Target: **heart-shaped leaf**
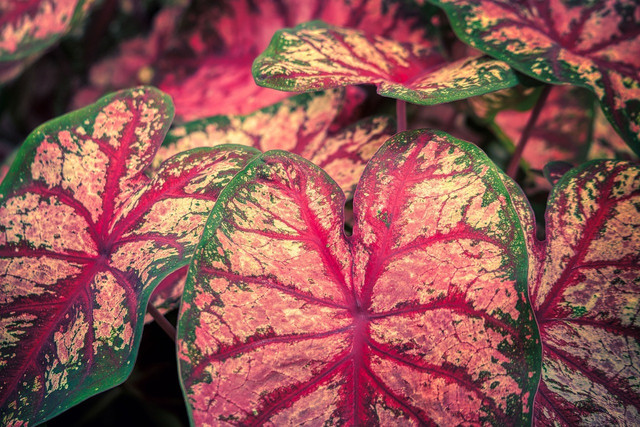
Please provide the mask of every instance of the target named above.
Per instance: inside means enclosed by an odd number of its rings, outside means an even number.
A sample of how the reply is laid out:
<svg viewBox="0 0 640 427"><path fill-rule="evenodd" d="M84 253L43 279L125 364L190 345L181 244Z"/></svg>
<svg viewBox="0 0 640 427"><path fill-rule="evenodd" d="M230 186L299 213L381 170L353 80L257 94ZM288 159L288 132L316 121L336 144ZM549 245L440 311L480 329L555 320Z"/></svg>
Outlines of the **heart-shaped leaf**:
<svg viewBox="0 0 640 427"><path fill-rule="evenodd" d="M0 5L0 61L10 61L24 58L46 48L53 44L69 31L73 23L77 22L87 11L93 0L15 0L13 1L3 1Z"/></svg>
<svg viewBox="0 0 640 427"><path fill-rule="evenodd" d="M194 424L305 424L393 425L429 423L451 425L463 423L529 424L540 370L540 349L535 322L526 294L527 256L522 230L499 171L478 148L438 132L416 131L398 134L378 151L363 174L354 199L355 228L350 239L343 234L344 195L335 183L317 167L292 154L276 151L264 154L237 175L221 195L209 219L189 271L178 328L180 372Z"/></svg>
<svg viewBox="0 0 640 427"><path fill-rule="evenodd" d="M355 84L376 84L379 94L419 104L430 105L462 99L513 86L518 83L516 75L506 63L483 56L470 57L449 64L433 45L409 44L370 34L358 30L331 26L321 21L313 21L293 28L278 31L267 48L253 63L253 74L258 85L289 91L307 91L324 89Z"/></svg>
<svg viewBox="0 0 640 427"><path fill-rule="evenodd" d="M122 382L132 369L142 331L144 313L151 291L168 274L186 264L196 245L208 214L223 186L256 154L256 150L246 147L195 150L176 156L164 163L152 181L143 172L153 157L171 122L174 107L166 95L153 88L140 88L109 95L95 104L52 121L35 130L25 142L7 176L0 186L0 420L3 425L43 422L88 397Z"/></svg>
<svg viewBox="0 0 640 427"><path fill-rule="evenodd" d="M445 10L457 35L477 49L507 62L518 70L532 77L550 83L570 83L591 89L599 99L608 118L635 152L640 154L640 24L640 3L634 0L535 2L495 0L428 0Z"/></svg>
<svg viewBox="0 0 640 427"><path fill-rule="evenodd" d="M535 403L535 422L540 425L639 425L640 418L640 321L638 317L640 288L640 165L627 162L594 161L566 173L552 191L546 215L547 225L547 241L534 251L530 290L543 346L542 378Z"/></svg>
<svg viewBox="0 0 640 427"><path fill-rule="evenodd" d="M175 153L198 147L232 143L252 146L264 152L273 149L282 149L299 155L322 167L338 183L345 193L351 194L366 164L377 150L394 132L394 125L389 118L382 116L372 117L336 130L330 129L339 118L344 119L344 106L347 101L344 91L338 90L298 95L245 116L218 116L185 124L172 130L159 150L154 163L162 161Z"/></svg>

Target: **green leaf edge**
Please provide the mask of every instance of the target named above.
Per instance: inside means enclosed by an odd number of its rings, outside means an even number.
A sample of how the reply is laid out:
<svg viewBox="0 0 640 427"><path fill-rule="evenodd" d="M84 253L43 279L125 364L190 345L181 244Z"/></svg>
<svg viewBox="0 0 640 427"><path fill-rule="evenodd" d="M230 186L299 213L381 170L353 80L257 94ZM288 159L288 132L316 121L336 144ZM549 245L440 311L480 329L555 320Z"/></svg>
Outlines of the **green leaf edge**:
<svg viewBox="0 0 640 427"><path fill-rule="evenodd" d="M270 105L258 109L249 113L237 115L231 114L220 114L190 121L182 123L170 130L162 144L163 147L168 147L176 143L176 142L192 133L205 130L207 126L213 124L221 128L231 125L231 119L236 119L243 123L249 118L257 114L263 114L272 115L277 112L286 103L291 103L289 110L292 111L297 106L308 104L315 99L327 93L322 91L314 92L310 91L297 94ZM344 104L347 97L342 88L337 88L344 93L338 95L342 97L341 103ZM176 135L174 131L179 130L184 131L184 135ZM340 108L344 108L343 104Z"/></svg>
<svg viewBox="0 0 640 427"><path fill-rule="evenodd" d="M493 86L483 86L472 89L443 89L438 96L420 96L421 91L412 89L397 83L369 84L376 86L376 90L379 95L420 105L436 105L465 99L475 96L513 87L520 83L520 79L513 69L506 80ZM342 28L330 25L320 20L315 20L300 24L294 27L281 29L275 32L268 46L254 61L252 65L252 74L257 85L263 87L283 91L300 92L300 88L295 87L292 79L277 77L267 77L262 75L259 69L262 61L277 55L283 45L282 35L295 33L297 31L307 29L319 29ZM330 86L314 85L303 91L310 92L352 85L347 83ZM495 59L485 56L485 62ZM454 62L443 65L443 67L449 66Z"/></svg>

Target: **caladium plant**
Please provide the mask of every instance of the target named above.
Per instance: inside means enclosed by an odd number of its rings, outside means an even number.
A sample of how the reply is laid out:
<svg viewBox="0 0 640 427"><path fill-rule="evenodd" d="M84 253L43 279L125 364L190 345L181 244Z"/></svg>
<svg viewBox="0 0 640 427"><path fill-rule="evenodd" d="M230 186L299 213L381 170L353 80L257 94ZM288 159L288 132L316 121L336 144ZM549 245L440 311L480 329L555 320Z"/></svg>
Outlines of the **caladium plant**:
<svg viewBox="0 0 640 427"><path fill-rule="evenodd" d="M572 2L435 1L445 12L423 0L193 1L159 7L143 2L104 2L84 37L80 29L39 61L62 62L55 75L70 75L62 98L33 97L31 92L53 84L37 64L0 89L0 154L10 155L4 144L20 132L20 117L42 107L32 99L51 99L58 109L74 96L77 103L118 87L154 83L170 95L150 87L127 89L39 127L26 138L0 186L0 424L12 426L77 419L82 404L54 420L55 415L123 381L133 369L145 321L155 320L176 341L173 372L182 384L183 421L199 425L347 424L352 425L640 425L640 281L640 164L636 161L602 160L579 164L589 158L631 158L627 144L637 150L639 7L632 1ZM43 51L26 44L16 47L14 59L0 58L0 77L16 77ZM48 13L61 6L89 11L90 2L26 0L8 7L41 4ZM433 126L470 139L481 148L435 130L415 130L392 135L394 106L400 129ZM170 310L181 302L176 331L154 306ZM531 174L542 172L550 182L525 193ZM258 57L253 70L259 83L279 89L310 92L296 95L255 86L250 63ZM146 396L130 380L120 395ZM121 31L138 37L106 47ZM384 95L418 104L439 104L429 108L377 96L371 83ZM170 129L174 106L169 97L173 95L179 118ZM76 92L89 79L93 85L88 92ZM599 98L605 115L592 104ZM2 14L0 24L16 17ZM104 57L120 51L114 62Z"/></svg>
<svg viewBox="0 0 640 427"><path fill-rule="evenodd" d="M193 420L198 426L229 422L240 424L299 424L314 419L353 425L389 424L530 423L540 367L540 349L536 325L526 291L526 249L523 231L500 172L475 146L437 133L418 131L396 135L373 157L361 179L354 198L355 232L348 240L343 233L343 192L324 172L290 153L267 152L238 174L221 195L208 222L188 276L179 327L180 368Z"/></svg>
<svg viewBox="0 0 640 427"><path fill-rule="evenodd" d="M394 122L387 116L370 117L345 126L339 122L349 122L347 108L353 97L359 98L359 92L351 93L340 89L309 94L302 94L244 116L218 116L186 123L172 129L157 154L153 164L157 164L177 153L198 147L214 146L231 143L252 146L262 151L281 149L297 154L311 161L329 173L346 193L351 194L366 164L376 151L394 132ZM281 137L290 134L288 138Z"/></svg>
<svg viewBox="0 0 640 427"><path fill-rule="evenodd" d="M94 0L1 0L0 5L0 84L7 82L16 77L24 68L30 64L47 48L55 43L68 32L71 28L85 17Z"/></svg>
<svg viewBox="0 0 640 427"><path fill-rule="evenodd" d="M635 425L640 419L640 388L637 380L640 373L637 363L640 359L640 325L639 314L640 275L640 165L626 162L601 161L588 163L565 174L553 189L547 212L547 241L535 247L530 279L530 292L543 344L543 372L535 403L536 419L541 425Z"/></svg>
<svg viewBox="0 0 640 427"><path fill-rule="evenodd" d="M177 121L190 121L222 114L247 114L282 100L289 95L278 91L257 86L252 76L251 63L266 46L276 30L314 19L321 19L332 24L357 28L371 33L409 43L419 43L425 40L430 28L423 25L425 13L414 4L399 0L306 0L303 4L296 0L220 0L215 2L195 0L186 8L172 7L156 17L154 27L148 37L125 43L117 55L106 60L92 70L90 85L79 92L73 105L90 102L107 91L132 85L153 83L174 98ZM141 76L148 77L149 81L141 81Z"/></svg>
<svg viewBox="0 0 640 427"><path fill-rule="evenodd" d="M69 30L73 24L86 15L87 11L94 0L19 0L15 1L3 0L0 4L0 61L5 61L21 59L40 51L53 44Z"/></svg>

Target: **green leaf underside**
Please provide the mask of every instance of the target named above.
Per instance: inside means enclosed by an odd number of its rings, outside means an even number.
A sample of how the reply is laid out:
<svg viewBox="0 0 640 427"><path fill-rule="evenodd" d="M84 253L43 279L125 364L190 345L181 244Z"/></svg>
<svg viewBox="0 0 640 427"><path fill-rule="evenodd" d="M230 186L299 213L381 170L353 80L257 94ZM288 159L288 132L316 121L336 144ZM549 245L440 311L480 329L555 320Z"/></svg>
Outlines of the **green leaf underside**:
<svg viewBox="0 0 640 427"><path fill-rule="evenodd" d="M640 24L640 3L634 0L611 0L574 2L566 0L551 0L536 2L489 0L474 1L466 0L428 0L445 10L457 35L472 46L494 57L505 61L518 70L532 77L550 83L568 83L588 88L596 94L609 120L636 153L640 155Z"/></svg>
<svg viewBox="0 0 640 427"><path fill-rule="evenodd" d="M0 61L12 61L24 58L50 46L68 32L74 22L84 15L92 1L82 0L33 0L5 1L0 6Z"/></svg>
<svg viewBox="0 0 640 427"><path fill-rule="evenodd" d="M354 29L334 27L319 21L313 21L293 28L278 31L265 51L253 63L253 74L258 85L288 91L311 91L355 84L374 84L381 95L425 105L444 103L514 86L518 83L516 75L506 63L483 56L469 57L449 64L432 44L415 44L401 43Z"/></svg>
<svg viewBox="0 0 640 427"><path fill-rule="evenodd" d="M0 424L40 423L93 395L121 383L130 373L140 340L147 301L152 290L165 276L186 264L197 243L208 214L223 186L258 152L254 149L239 146L193 150L174 157L163 164L152 180L143 173L168 130L173 114L173 106L169 97L154 88L137 88L111 95L84 109L65 115L38 128L26 140L7 176L0 186L0 382Z"/></svg>
<svg viewBox="0 0 640 427"><path fill-rule="evenodd" d="M353 236L347 238L342 231L344 196L337 185L317 167L290 153L271 151L257 158L227 186L214 207L189 270L178 329L180 371L192 421L198 425L226 422L245 424L322 422L331 424L382 425L433 423L452 425L465 422L530 424L540 365L540 348L536 326L526 294L526 250L520 225L503 182L506 177L475 147L439 132L417 131L399 134L384 145L368 165L356 191L354 202L355 223Z"/></svg>
<svg viewBox="0 0 640 427"><path fill-rule="evenodd" d="M538 255L531 275L531 298L539 325L543 349L543 365L541 381L535 404L535 418L538 425L638 425L640 421L640 321L638 317L640 288L640 164L620 161L593 161L566 173L552 191L546 215L548 241L538 245Z"/></svg>

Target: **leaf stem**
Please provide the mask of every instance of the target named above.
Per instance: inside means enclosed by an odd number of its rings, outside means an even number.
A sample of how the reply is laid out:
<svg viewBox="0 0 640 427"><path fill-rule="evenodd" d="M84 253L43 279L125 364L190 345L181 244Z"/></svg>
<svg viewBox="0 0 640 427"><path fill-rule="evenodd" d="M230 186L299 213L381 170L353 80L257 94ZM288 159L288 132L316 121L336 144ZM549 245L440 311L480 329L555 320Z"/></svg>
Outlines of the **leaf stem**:
<svg viewBox="0 0 640 427"><path fill-rule="evenodd" d="M542 90L533 108L528 120L517 144L514 152L506 170L507 175L513 179L515 179L520 161L525 147L529 139L532 130L537 120L552 87L552 85L546 85Z"/></svg>
<svg viewBox="0 0 640 427"><path fill-rule="evenodd" d="M400 132L407 130L406 104L404 100L397 99L396 107L397 121L397 131Z"/></svg>
<svg viewBox="0 0 640 427"><path fill-rule="evenodd" d="M176 341L176 330L174 326L149 302L147 306L147 311L153 318L157 323L174 342Z"/></svg>

